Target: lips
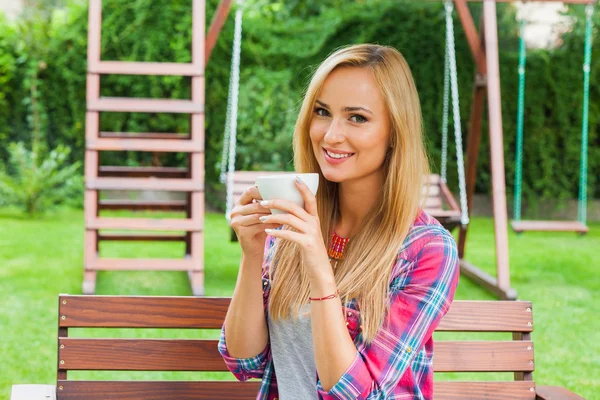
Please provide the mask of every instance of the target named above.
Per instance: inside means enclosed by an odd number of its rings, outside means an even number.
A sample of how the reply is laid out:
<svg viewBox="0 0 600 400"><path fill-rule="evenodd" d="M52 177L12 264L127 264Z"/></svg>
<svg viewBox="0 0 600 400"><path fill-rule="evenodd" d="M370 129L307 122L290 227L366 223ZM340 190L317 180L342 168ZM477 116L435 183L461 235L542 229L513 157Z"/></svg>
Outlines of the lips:
<svg viewBox="0 0 600 400"><path fill-rule="evenodd" d="M323 152L325 160L330 164L336 165L344 162L353 157L355 153L343 153L346 154L350 154L349 156L341 158L336 158L332 157L328 154L327 150L323 149Z"/></svg>

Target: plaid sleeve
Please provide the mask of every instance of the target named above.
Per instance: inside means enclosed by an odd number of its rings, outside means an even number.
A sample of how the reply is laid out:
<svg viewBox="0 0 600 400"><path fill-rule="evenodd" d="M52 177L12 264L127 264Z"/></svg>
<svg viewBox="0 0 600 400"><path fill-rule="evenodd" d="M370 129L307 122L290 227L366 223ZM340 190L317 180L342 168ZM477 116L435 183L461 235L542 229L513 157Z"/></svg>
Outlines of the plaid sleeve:
<svg viewBox="0 0 600 400"><path fill-rule="evenodd" d="M239 358L231 357L228 351L225 338L225 324L223 324L218 345L218 349L224 360L227 367L239 381L245 381L251 378L261 378L265 370L268 361L270 357L270 343L268 342L264 350L259 354L253 357L247 358ZM263 291L263 304L265 311L265 318L267 313L269 290L270 292L270 285L268 281L268 272L273 256L275 238L268 235L265 244L262 271Z"/></svg>
<svg viewBox="0 0 600 400"><path fill-rule="evenodd" d="M320 381L318 383L318 390L323 399L381 399L391 397L402 376L425 344L431 337L440 320L450 307L458 281L459 271L456 244L452 236L444 231L428 237L412 263L401 259L397 262L404 262L408 265L402 268L400 273L391 283L391 301L390 308L383 325L369 346L359 345L355 360L329 392L324 391Z"/></svg>

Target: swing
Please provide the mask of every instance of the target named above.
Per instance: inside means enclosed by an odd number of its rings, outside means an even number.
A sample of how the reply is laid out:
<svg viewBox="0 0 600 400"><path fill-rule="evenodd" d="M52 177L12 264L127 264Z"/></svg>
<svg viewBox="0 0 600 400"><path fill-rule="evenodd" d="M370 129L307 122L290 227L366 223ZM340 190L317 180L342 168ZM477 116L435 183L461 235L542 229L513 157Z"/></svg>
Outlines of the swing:
<svg viewBox="0 0 600 400"><path fill-rule="evenodd" d="M455 53L453 22L452 18L453 6L451 2L446 2L446 50L444 92L444 106L442 172L441 176L436 174L429 175L424 181L423 186L424 203L422 208L435 218L447 229L451 231L460 224L466 226L469 221L466 193L459 106L458 88ZM222 152L220 181L225 184L227 189L226 202L226 219L230 224L230 214L235 203L246 189L254 184L259 175L267 174L272 175L283 174L288 172L256 171L235 171L237 125L242 27L243 9L239 6L236 12L230 83L229 88L223 151ZM446 169L449 101L451 93L452 101L461 205L460 208L446 184ZM230 238L232 242L237 240L235 233L231 228Z"/></svg>
<svg viewBox="0 0 600 400"><path fill-rule="evenodd" d="M582 118L580 171L578 205L578 216L577 221L521 220L522 175L524 108L525 69L526 63L526 49L524 37L525 20L521 18L520 27L519 80L516 152L514 207L514 214L511 226L515 232L520 233L527 231L554 231L575 232L581 234L587 233L589 229L586 224L587 200L587 159L588 137L589 91L592 42L592 17L594 8L593 4L587 4L586 9L586 23L584 63L583 62L584 81L583 112Z"/></svg>

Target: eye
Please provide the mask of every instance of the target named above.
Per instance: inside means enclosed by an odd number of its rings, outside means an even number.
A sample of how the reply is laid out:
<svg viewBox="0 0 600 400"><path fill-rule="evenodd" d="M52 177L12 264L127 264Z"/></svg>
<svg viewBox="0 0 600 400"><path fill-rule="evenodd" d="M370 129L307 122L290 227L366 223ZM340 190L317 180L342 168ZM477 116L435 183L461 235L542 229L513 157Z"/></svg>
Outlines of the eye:
<svg viewBox="0 0 600 400"><path fill-rule="evenodd" d="M363 123L368 121L365 117L359 114L355 114L349 119L353 122L359 123Z"/></svg>
<svg viewBox="0 0 600 400"><path fill-rule="evenodd" d="M325 109L320 107L316 107L314 111L318 116L322 116L324 117L329 116L329 112Z"/></svg>

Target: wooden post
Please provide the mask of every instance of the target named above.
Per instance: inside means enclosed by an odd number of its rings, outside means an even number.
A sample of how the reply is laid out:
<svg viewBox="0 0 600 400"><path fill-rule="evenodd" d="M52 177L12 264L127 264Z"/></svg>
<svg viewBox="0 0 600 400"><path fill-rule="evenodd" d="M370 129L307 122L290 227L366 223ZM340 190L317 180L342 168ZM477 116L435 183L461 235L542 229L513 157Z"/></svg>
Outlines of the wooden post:
<svg viewBox="0 0 600 400"><path fill-rule="evenodd" d="M496 0L484 0L484 26L488 79L488 107L491 162L493 210L494 216L496 253L497 278L500 289L510 291L510 282L508 246L507 211L506 200L504 163L500 81L496 9Z"/></svg>

